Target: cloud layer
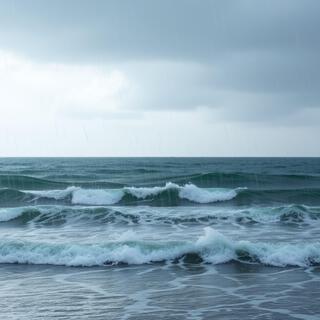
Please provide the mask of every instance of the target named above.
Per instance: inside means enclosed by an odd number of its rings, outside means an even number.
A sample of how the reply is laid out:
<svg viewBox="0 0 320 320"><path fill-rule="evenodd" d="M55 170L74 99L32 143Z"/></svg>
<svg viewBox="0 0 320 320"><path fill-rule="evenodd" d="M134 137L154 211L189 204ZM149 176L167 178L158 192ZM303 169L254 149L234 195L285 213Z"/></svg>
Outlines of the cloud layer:
<svg viewBox="0 0 320 320"><path fill-rule="evenodd" d="M11 119L27 110L26 117L36 114L39 119L41 114L51 119L68 118L94 120L131 121L132 125L144 126L144 122L163 112L163 120L172 112L178 117L188 114L205 120L208 126L231 126L236 132L239 126L248 131L262 125L269 131L279 129L284 141L291 135L301 135L301 128L310 128L312 132L320 133L317 121L320 117L320 69L319 54L320 2L315 0L291 0L259 2L252 0L201 1L191 0L164 1L94 0L44 1L40 0L0 1L0 79L1 91L0 102L3 119ZM304 140L308 137L307 131L303 131Z"/></svg>

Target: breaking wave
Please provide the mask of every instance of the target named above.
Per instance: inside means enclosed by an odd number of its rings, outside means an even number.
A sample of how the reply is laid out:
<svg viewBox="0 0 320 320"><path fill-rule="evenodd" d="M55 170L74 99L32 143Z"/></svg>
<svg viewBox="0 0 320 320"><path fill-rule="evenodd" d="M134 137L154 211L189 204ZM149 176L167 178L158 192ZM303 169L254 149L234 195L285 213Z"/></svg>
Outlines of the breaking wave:
<svg viewBox="0 0 320 320"><path fill-rule="evenodd" d="M50 243L19 241L4 239L0 241L0 263L39 264L74 266L96 266L120 264L142 264L169 261L173 262L198 263L202 262L216 264L238 261L244 263L260 263L266 265L281 267L290 266L306 267L312 265L320 264L320 243L279 243L275 244L262 242L234 241L209 227L205 227L203 235L193 242L187 241L155 241L129 240L115 241L102 244Z"/></svg>
<svg viewBox="0 0 320 320"><path fill-rule="evenodd" d="M0 206L4 207L14 205L24 206L31 203L35 204L88 205L100 206L103 205L145 205L162 207L195 204L206 204L227 203L235 206L278 205L286 203L293 203L301 205L316 206L319 204L320 196L320 188L277 189L249 189L245 187L231 188L202 188L190 183L183 185L168 182L164 186L144 187L130 187L99 189L83 188L76 186L70 186L66 188L46 190L19 190L6 188L0 189Z"/></svg>
<svg viewBox="0 0 320 320"><path fill-rule="evenodd" d="M229 189L221 188L207 188L209 189L200 188L192 184L187 184L182 186L169 182L165 186L145 187L126 187L119 189L83 189L79 187L71 187L61 190L31 191L24 191L28 194L32 194L38 198L43 198L61 200L69 198L72 204L93 205L112 205L120 202L127 203L131 203L137 200L153 201L167 204L176 204L180 202L180 200L187 200L194 203L205 204L230 200L236 197L240 191L244 190L244 188Z"/></svg>

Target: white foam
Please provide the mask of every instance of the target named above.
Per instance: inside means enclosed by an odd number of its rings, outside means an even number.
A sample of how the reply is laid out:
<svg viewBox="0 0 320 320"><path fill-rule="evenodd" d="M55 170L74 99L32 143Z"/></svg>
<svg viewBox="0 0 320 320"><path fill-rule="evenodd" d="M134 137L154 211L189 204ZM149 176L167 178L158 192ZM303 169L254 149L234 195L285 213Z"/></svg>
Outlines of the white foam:
<svg viewBox="0 0 320 320"><path fill-rule="evenodd" d="M154 196L159 194L164 191L168 190L173 189L179 190L181 188L179 185L169 182L164 186L162 187L157 186L153 187L128 187L124 188L125 192L130 194L139 199L144 199L148 197L149 196Z"/></svg>
<svg viewBox="0 0 320 320"><path fill-rule="evenodd" d="M181 198L187 199L194 202L205 204L208 203L223 201L231 200L237 196L237 190L235 189L225 189L219 188L203 189L196 186L192 184L188 184L183 187L180 187L179 192L180 199Z"/></svg>
<svg viewBox="0 0 320 320"><path fill-rule="evenodd" d="M119 189L78 189L73 191L72 196L72 203L74 204L78 204L101 205L109 205L117 203L121 200L124 195L124 194L123 190Z"/></svg>
<svg viewBox="0 0 320 320"><path fill-rule="evenodd" d="M233 243L219 232L215 230L210 227L206 227L204 230L204 235L199 237L195 244L196 250L202 252L202 256L206 259L205 260L214 264L224 263L236 258L236 254L233 247Z"/></svg>
<svg viewBox="0 0 320 320"><path fill-rule="evenodd" d="M24 210L24 208L1 208L0 211L0 222L6 222L15 219L23 214Z"/></svg>
<svg viewBox="0 0 320 320"><path fill-rule="evenodd" d="M39 190L31 191L23 191L23 192L32 194L40 198L40 197L45 198L49 198L57 200L61 200L72 194L76 191L81 190L81 188L73 186L68 187L68 188L60 190L61 189L55 190L45 190L37 191Z"/></svg>
<svg viewBox="0 0 320 320"><path fill-rule="evenodd" d="M164 191L169 190L177 190L179 193L179 197L194 202L203 204L221 201L225 201L230 200L237 196L238 189L209 188L209 189L200 188L190 183L182 186L169 182L163 187L151 187L137 188L135 187L125 188L126 192L140 199L144 199L149 196L153 196L159 194Z"/></svg>
<svg viewBox="0 0 320 320"><path fill-rule="evenodd" d="M240 189L233 189L213 188L207 189L198 187L192 184L187 184L183 186L180 186L174 183L168 182L165 186L145 187L126 187L122 189L81 189L83 188L73 186L63 190L30 191L23 191L32 194L38 197L51 198L57 200L61 200L71 195L73 205L74 204L103 205L109 205L117 203L123 198L126 193L138 199L145 199L149 197L158 195L167 190L174 190L178 191L178 196L182 199L186 199L193 202L203 204L230 200L237 196Z"/></svg>
<svg viewBox="0 0 320 320"><path fill-rule="evenodd" d="M162 241L154 242L138 240L134 240L134 235L125 234L124 239L130 238L130 241L115 241L102 244L70 244L42 243L22 241L11 241L7 239L0 240L0 263L17 263L48 264L72 266L90 266L101 265L111 262L122 262L130 264L141 264L178 258L187 253L197 253L206 261L214 264L225 263L232 260L239 259L239 255L245 254L263 264L281 267L288 266L298 266L305 267L315 263L320 263L320 243L279 243L275 244L244 241L234 241L227 238L223 235L209 227L204 229L204 235L200 236L195 242L176 242Z"/></svg>

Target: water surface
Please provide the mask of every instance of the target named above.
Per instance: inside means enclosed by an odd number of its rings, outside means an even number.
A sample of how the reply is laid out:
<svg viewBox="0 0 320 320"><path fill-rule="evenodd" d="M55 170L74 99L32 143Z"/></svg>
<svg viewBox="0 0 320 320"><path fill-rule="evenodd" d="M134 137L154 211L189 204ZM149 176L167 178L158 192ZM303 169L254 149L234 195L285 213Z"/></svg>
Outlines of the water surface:
<svg viewBox="0 0 320 320"><path fill-rule="evenodd" d="M4 319L140 319L319 319L320 207L320 159L315 158L59 158L1 158L0 163L0 307Z"/></svg>

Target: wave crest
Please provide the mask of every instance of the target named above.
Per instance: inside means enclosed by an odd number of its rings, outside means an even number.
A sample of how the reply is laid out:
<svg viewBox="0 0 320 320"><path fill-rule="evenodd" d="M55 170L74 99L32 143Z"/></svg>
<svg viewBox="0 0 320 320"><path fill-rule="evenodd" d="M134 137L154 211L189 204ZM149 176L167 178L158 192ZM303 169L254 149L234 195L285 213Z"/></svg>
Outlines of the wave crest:
<svg viewBox="0 0 320 320"><path fill-rule="evenodd" d="M69 187L63 190L33 191L26 191L39 198L46 198L58 200L65 199L70 196L72 204L93 205L110 205L118 203L125 199L128 202L136 200L151 200L155 197L159 197L168 195L171 196L171 201L176 201L184 199L193 202L203 204L230 200L236 197L237 195L243 188L232 189L216 188L212 188L208 189L200 188L192 184L187 184L182 186L169 182L165 186L147 187L125 187L121 189L83 189L79 187Z"/></svg>

